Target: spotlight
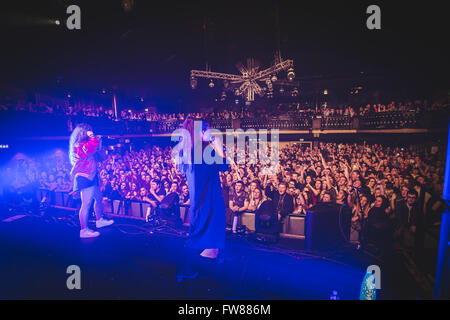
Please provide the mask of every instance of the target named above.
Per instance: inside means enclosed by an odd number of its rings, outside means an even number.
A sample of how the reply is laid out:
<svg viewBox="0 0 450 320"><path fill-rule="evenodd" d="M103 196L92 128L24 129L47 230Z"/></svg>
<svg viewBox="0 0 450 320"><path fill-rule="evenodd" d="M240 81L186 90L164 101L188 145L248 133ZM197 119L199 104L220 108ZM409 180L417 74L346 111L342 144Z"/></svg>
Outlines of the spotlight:
<svg viewBox="0 0 450 320"><path fill-rule="evenodd" d="M276 82L278 79L276 75L274 75L276 74L272 75L271 80L272 82Z"/></svg>
<svg viewBox="0 0 450 320"><path fill-rule="evenodd" d="M328 94L328 90L326 88L323 92L324 95L327 95Z"/></svg>
<svg viewBox="0 0 450 320"><path fill-rule="evenodd" d="M209 84L209 87L212 88L214 87L214 82L211 80Z"/></svg>
<svg viewBox="0 0 450 320"><path fill-rule="evenodd" d="M55 20L54 22L56 25L60 25L60 21L59 20Z"/></svg>

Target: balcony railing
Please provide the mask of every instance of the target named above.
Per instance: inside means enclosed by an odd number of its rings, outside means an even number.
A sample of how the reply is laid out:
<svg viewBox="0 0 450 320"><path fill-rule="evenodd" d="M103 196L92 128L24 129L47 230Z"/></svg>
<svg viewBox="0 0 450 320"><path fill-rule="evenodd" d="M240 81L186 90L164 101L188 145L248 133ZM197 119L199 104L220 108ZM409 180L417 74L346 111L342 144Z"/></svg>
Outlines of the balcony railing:
<svg viewBox="0 0 450 320"><path fill-rule="evenodd" d="M348 116L335 116L319 117L308 115L293 117L289 120L273 119L213 119L209 120L211 127L219 130L234 129L240 128L246 130L251 128L258 129L303 130L319 129L324 130L366 129L431 128L446 128L450 111L442 110L427 113L403 112L375 113L352 117ZM99 132L105 135L146 134L153 134L170 133L182 126L183 120L179 119L153 121L124 119L118 121L106 118L87 117L79 115L75 116L15 112L1 119L0 133L5 135L18 136L67 136L76 124L82 122L88 122Z"/></svg>

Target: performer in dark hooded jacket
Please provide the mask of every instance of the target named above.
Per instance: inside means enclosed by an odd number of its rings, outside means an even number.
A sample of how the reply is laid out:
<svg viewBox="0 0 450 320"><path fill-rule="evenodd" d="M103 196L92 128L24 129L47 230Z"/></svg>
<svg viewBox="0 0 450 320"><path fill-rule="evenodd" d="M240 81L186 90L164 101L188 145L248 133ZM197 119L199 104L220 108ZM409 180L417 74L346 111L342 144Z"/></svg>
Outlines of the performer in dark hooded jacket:
<svg viewBox="0 0 450 320"><path fill-rule="evenodd" d="M183 125L184 131L187 135L185 142L190 144L184 146L182 152L187 152L186 157L180 162L181 171L186 174L190 197L190 205L189 214L190 224L189 237L186 244L189 248L203 250L200 255L206 258L216 258L219 250L225 247L226 220L225 213L225 205L222 193L219 172L228 170L229 166L225 163L223 147L219 140L214 140L209 131L209 126L207 122L203 120L195 120L188 118ZM212 158L216 157L220 160L210 163L203 155L209 152ZM194 154L196 152L201 152L201 158L196 161ZM210 149L205 152L206 147Z"/></svg>

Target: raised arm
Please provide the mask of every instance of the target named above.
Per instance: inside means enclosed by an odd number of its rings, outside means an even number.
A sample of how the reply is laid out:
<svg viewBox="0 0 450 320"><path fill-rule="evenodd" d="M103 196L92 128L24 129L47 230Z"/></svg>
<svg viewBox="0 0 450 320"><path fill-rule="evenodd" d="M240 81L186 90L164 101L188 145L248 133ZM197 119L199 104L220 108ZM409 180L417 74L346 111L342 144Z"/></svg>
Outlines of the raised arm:
<svg viewBox="0 0 450 320"><path fill-rule="evenodd" d="M100 142L101 141L92 135L87 142L84 143L81 148L81 152L80 156L88 157L94 154L97 150L99 146Z"/></svg>

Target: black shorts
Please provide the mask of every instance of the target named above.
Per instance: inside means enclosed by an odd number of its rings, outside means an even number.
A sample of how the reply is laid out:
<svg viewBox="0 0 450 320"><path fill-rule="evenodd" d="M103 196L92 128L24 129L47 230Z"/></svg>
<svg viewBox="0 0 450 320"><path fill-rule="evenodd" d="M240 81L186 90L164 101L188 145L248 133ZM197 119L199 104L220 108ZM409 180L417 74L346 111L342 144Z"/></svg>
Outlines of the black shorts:
<svg viewBox="0 0 450 320"><path fill-rule="evenodd" d="M86 188L88 188L94 186L99 185L98 176L96 175L92 181L84 177L80 176L76 176L74 182L74 186L73 191L80 191Z"/></svg>

